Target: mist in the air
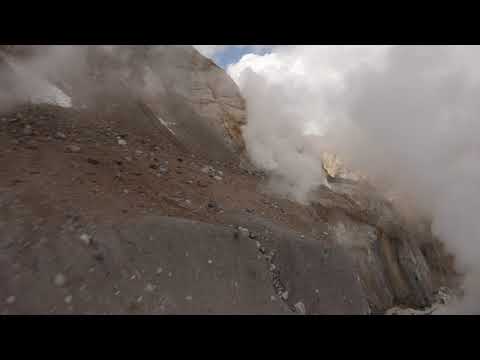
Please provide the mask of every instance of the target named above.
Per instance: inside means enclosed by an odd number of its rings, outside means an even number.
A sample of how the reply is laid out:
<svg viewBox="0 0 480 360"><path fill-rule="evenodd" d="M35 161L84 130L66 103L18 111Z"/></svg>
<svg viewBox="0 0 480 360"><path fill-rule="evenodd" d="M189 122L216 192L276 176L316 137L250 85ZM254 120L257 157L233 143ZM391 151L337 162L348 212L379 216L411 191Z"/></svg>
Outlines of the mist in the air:
<svg viewBox="0 0 480 360"><path fill-rule="evenodd" d="M303 202L309 202L309 193L325 180L320 160L322 151L329 151L339 155L351 168L362 172L375 182L381 184L411 200L411 206L433 220L433 231L446 245L448 250L455 255L457 270L465 275L464 287L465 297L459 302L451 305L447 312L480 313L480 223L476 220L480 210L480 136L480 72L477 65L480 58L480 46L286 46L266 55L247 55L227 70L239 85L247 101L248 123L245 129L245 138L250 156L256 164L270 172L274 179L280 179L276 184L276 189Z"/></svg>

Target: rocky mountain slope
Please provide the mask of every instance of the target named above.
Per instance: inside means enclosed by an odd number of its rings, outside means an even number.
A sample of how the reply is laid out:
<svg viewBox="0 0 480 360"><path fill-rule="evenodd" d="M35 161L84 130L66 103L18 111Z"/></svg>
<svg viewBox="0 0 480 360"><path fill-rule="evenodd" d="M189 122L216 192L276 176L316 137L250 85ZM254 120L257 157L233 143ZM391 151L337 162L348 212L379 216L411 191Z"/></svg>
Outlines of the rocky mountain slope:
<svg viewBox="0 0 480 360"><path fill-rule="evenodd" d="M250 165L240 131L246 120L245 103L233 81L221 69L190 46L143 46L139 47L89 47L75 50L87 60L68 72L68 67L48 69L38 81L36 96L21 78L33 67L27 60L43 49L28 48L3 48L0 66L1 76L9 79L9 89L2 81L2 105L0 117L0 312L4 314L133 313L156 314L359 314L382 313L393 307L425 308L431 305L440 287L452 285L453 273L451 261L425 225L407 222L393 206L362 182L332 182L330 188L320 187L313 203L307 207L264 191L265 176ZM46 87L51 86L69 102L45 101Z"/></svg>

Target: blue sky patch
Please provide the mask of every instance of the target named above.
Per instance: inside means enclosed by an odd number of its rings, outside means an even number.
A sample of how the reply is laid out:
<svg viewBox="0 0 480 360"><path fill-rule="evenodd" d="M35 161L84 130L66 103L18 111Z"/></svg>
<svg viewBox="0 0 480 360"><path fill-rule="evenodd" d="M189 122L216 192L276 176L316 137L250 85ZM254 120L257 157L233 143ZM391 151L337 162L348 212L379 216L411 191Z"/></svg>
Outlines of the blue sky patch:
<svg viewBox="0 0 480 360"><path fill-rule="evenodd" d="M237 62L246 54L250 53L254 53L259 55L263 55L270 52L270 48L261 48L249 46L242 47L236 46L227 46L226 48L219 52L214 55L213 59L217 65L221 67L226 70L229 65Z"/></svg>

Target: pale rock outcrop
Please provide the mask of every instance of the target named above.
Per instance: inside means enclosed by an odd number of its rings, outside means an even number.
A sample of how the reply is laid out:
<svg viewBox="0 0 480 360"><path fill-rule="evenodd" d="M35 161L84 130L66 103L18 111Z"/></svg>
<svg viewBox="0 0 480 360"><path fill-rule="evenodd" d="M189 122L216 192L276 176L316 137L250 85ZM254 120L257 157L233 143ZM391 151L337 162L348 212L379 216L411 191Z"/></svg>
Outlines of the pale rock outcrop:
<svg viewBox="0 0 480 360"><path fill-rule="evenodd" d="M204 57L191 46L154 46L147 57L148 70L146 78L151 87L158 86L159 91L145 94L148 104L156 114L161 117L176 123L179 137L183 137L185 142L191 144L199 140L192 141L186 128L191 128L191 121L196 121L195 126L200 126L209 133L209 139L219 143L229 151L237 154L243 152L245 147L241 132L241 127L246 124L246 115L245 102L233 80L220 68L210 60ZM215 151L209 151L212 144L204 143L204 147L211 155ZM176 103L181 103L183 114L175 107ZM169 109L161 109L166 104Z"/></svg>

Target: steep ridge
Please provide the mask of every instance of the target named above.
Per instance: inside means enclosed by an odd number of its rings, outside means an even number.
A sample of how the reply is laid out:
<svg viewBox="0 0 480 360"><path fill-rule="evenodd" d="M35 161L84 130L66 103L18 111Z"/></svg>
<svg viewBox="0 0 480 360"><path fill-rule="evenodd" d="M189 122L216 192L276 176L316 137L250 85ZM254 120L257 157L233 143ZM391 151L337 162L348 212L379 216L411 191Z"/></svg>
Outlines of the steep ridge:
<svg viewBox="0 0 480 360"><path fill-rule="evenodd" d="M0 292L5 299L0 308L1 313L273 313L352 314L381 313L394 306L424 308L430 305L437 290L450 282L452 271L442 250L429 231L404 221L399 213L373 190L356 181L346 184L332 182L330 189L321 187L312 206L304 206L262 191L265 177L244 169L246 155L240 129L246 120L245 104L234 83L220 68L188 46L153 46L115 49L86 48L87 66L84 76L70 72L50 72L47 79L71 98L72 107L46 104L21 103L0 113L0 265L1 269ZM2 63L1 70L9 73L14 84L17 71Z"/></svg>

